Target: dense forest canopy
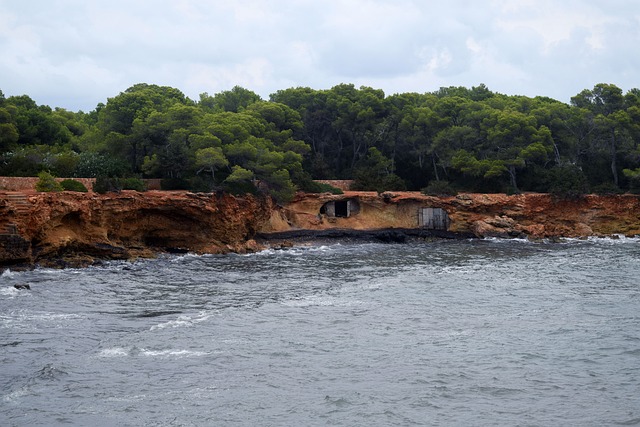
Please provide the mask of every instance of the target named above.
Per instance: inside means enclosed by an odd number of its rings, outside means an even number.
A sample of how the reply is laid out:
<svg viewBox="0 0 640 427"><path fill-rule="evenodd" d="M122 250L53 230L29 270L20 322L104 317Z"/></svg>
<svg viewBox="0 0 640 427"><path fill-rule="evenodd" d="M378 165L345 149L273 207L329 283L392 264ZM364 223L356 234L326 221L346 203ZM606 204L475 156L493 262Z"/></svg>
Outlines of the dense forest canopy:
<svg viewBox="0 0 640 427"><path fill-rule="evenodd" d="M214 95L202 93L199 100L190 100L179 89L143 83L131 87L85 114L37 104L28 95L5 97L0 90L0 176L34 176L45 170L62 177L136 177L163 178L165 187L207 191L222 189L236 192L253 191L256 181L278 200L288 200L297 189L313 190L313 179L355 179L358 188L376 190L418 190L429 186L479 192L615 192L640 190L640 89L632 89L625 93L613 84L600 84L576 94L569 105L546 97L508 96L490 91L486 86L442 88L433 93L403 93L386 96L382 90L343 83L325 91L302 87L279 90L266 101L250 90L238 86Z"/></svg>

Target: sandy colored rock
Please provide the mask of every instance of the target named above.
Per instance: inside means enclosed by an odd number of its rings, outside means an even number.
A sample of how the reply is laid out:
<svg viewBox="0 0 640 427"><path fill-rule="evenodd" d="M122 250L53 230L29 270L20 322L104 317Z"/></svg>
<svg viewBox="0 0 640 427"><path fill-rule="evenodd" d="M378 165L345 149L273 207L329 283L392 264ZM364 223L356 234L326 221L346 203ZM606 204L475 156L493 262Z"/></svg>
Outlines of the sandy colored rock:
<svg viewBox="0 0 640 427"><path fill-rule="evenodd" d="M587 196L574 200L558 200L547 194L525 194L510 196L502 194L463 194L453 197L434 197L415 192L346 192L342 195L322 194L298 194L292 202L283 207L275 206L270 199L252 196L236 197L224 194L201 194L151 191L143 193L125 191L103 195L92 193L0 193L0 265L38 262L64 265L88 265L95 259L130 259L142 256L150 256L161 251L206 253L255 252L264 248L252 238L258 233L271 233L296 230L343 230L414 229L418 227L418 212L423 208L442 208L450 219L448 232L472 234L478 237L527 237L531 238L605 236L620 234L629 236L640 235L640 197L633 195L607 196ZM326 212L327 202L353 201L353 210L349 217L333 217Z"/></svg>

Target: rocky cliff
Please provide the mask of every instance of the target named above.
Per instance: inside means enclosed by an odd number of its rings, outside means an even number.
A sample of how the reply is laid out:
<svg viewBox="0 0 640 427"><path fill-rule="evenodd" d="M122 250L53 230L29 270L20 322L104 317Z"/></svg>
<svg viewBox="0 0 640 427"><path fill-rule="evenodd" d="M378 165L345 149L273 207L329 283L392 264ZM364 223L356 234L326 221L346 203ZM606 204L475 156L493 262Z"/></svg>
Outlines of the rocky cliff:
<svg viewBox="0 0 640 427"><path fill-rule="evenodd" d="M439 209L447 215L446 233L484 237L528 237L534 239L550 237L576 237L613 234L640 235L640 197L631 195L613 196L588 196L574 200L557 200L547 194L528 194L509 196L498 194L462 194L455 197L431 197L415 192L392 192L381 194L366 192L346 192L342 195L318 194L300 194L286 207L275 207L270 200L251 196L239 197L223 194L200 194L153 191L142 193L124 191L118 194L99 195L94 193L0 193L0 265L29 264L38 263L48 265L86 265L97 259L127 259L140 256L150 256L160 251L210 253L255 251L261 248L253 239L257 233L266 236L293 230L326 231L346 230L421 229L421 209Z"/></svg>
<svg viewBox="0 0 640 427"><path fill-rule="evenodd" d="M361 229L404 228L411 229L419 226L419 211L423 208L441 208L449 217L448 231L460 233L472 233L478 237L526 237L533 238L560 237L577 237L619 234L632 236L640 234L640 197L635 195L603 196L589 195L575 200L559 200L547 194L525 194L509 196L502 194L463 194L453 197L432 197L416 192L389 192L381 194L364 192L346 192L342 195L301 195L284 209L273 213L281 216L270 221L273 231L284 231L292 226L305 229L323 230L333 228ZM330 202L350 200L355 208L348 216L339 217L323 214L323 207Z"/></svg>
<svg viewBox="0 0 640 427"><path fill-rule="evenodd" d="M118 194L101 195L93 193L0 193L0 263L5 265L17 263L55 265L82 265L91 263L95 259L126 259L142 256L150 256L159 251L213 253L250 251L259 249L252 238L258 228L269 220L273 207L270 201L250 196L238 197L227 195L162 192L153 191L142 193L124 191Z"/></svg>

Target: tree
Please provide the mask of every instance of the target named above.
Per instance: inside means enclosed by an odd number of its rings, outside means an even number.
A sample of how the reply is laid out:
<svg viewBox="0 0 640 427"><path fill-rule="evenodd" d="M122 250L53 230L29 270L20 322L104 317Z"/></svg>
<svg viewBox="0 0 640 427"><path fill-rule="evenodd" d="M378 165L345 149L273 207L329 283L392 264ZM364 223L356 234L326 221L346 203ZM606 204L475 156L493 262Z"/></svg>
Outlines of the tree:
<svg viewBox="0 0 640 427"><path fill-rule="evenodd" d="M229 163L221 148L217 147L208 147L197 150L195 154L196 158L195 163L196 168L198 168L197 174L204 171L210 172L213 180L215 181L215 171L219 168L228 166Z"/></svg>
<svg viewBox="0 0 640 427"><path fill-rule="evenodd" d="M387 158L375 147L371 147L366 158L360 161L354 173L355 181L352 188L364 190L372 190L380 192L391 190L401 190L405 189L405 185L401 178L396 175L393 171L393 162Z"/></svg>
<svg viewBox="0 0 640 427"><path fill-rule="evenodd" d="M14 148L19 139L19 133L14 119L9 108L0 107L0 152L8 151Z"/></svg>
<svg viewBox="0 0 640 427"><path fill-rule="evenodd" d="M618 159L619 149L628 139L625 131L629 123L628 114L623 110L625 99L620 88L614 85L601 83L594 86L592 90L585 89L577 95L571 98L571 102L574 106L588 110L595 115L594 122L598 131L594 134L596 145L607 145L609 155L611 172L614 184L619 187Z"/></svg>
<svg viewBox="0 0 640 427"><path fill-rule="evenodd" d="M239 86L235 86L230 90L218 93L213 96L209 96L206 92L200 95L200 100L199 105L203 108L211 112L230 112L237 113L242 111L252 104L261 101L261 97L252 91Z"/></svg>

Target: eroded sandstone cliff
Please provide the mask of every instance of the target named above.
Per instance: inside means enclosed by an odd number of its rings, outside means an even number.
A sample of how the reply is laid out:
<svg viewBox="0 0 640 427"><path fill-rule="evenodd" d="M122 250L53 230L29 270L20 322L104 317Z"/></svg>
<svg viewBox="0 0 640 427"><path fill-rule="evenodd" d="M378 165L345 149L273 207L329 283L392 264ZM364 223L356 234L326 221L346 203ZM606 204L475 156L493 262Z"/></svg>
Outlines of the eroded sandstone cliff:
<svg viewBox="0 0 640 427"><path fill-rule="evenodd" d="M613 196L588 196L574 200L557 200L547 194L527 194L511 196L496 194L463 194L453 197L431 197L415 192L392 192L381 194L366 192L346 192L342 195L318 194L300 194L286 207L277 207L268 199L251 196L237 197L225 194L200 194L152 191L144 193L126 191L118 194L99 195L94 193L0 193L0 265L26 264L65 265L86 265L97 259L126 259L142 256L150 256L160 251L210 253L255 251L261 248L253 239L257 233L266 234L296 230L348 230L417 229L422 227L420 213L422 209L441 209L447 216L447 232L480 237L519 237L540 238L622 234L631 236L640 234L640 197L631 195Z"/></svg>
<svg viewBox="0 0 640 427"><path fill-rule="evenodd" d="M6 193L0 196L0 235L0 262L4 264L22 263L67 264L74 265L92 262L95 258L104 259L126 259L139 256L149 256L159 251L212 253L249 251L258 249L251 236L270 218L272 207L270 200L253 197L236 197L228 195L157 192L142 193L124 191L118 194L101 195L93 193Z"/></svg>
<svg viewBox="0 0 640 427"><path fill-rule="evenodd" d="M342 195L301 195L284 209L273 213L281 216L270 223L274 231L284 231L292 225L299 228L320 230L331 228L367 229L396 228L415 228L419 226L419 210L426 207L440 208L446 212L449 218L448 230L452 232L471 233L478 237L527 237L534 238L557 237L577 237L615 234L640 235L640 197L634 195L604 196L589 195L575 200L561 200L546 194L525 194L509 196L502 194L463 194L453 197L434 197L415 192L389 192L381 194L362 192L346 192ZM322 213L322 207L331 201L353 200L358 211L346 217L333 217Z"/></svg>

